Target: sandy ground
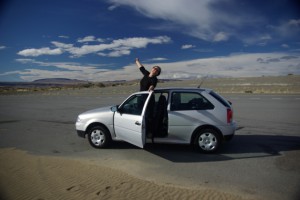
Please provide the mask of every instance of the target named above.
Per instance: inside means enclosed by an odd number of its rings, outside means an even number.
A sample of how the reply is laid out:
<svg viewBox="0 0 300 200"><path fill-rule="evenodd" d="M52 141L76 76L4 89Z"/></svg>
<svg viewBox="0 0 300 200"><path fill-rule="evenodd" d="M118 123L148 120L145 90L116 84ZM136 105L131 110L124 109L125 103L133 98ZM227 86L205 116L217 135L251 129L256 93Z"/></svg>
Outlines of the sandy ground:
<svg viewBox="0 0 300 200"><path fill-rule="evenodd" d="M1 199L13 200L18 199L107 199L185 199L226 199L230 200L239 199L245 199L240 196L232 194L224 193L215 190L202 188L196 189L183 188L165 185L138 179L123 172L113 169L101 166L95 165L87 161L80 160L73 160L64 158L44 156L31 155L25 152L11 148L0 149L0 187Z"/></svg>

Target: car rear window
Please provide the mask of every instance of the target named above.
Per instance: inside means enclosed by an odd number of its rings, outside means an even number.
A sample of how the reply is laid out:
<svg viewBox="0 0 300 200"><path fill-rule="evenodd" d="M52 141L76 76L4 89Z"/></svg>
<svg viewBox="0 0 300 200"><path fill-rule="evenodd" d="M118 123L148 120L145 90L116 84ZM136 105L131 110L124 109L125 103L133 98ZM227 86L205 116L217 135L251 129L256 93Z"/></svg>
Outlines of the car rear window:
<svg viewBox="0 0 300 200"><path fill-rule="evenodd" d="M177 92L177 91L172 93L171 104L171 109L172 111L187 110L207 110L214 109L214 105L210 102L207 99L197 92Z"/></svg>
<svg viewBox="0 0 300 200"><path fill-rule="evenodd" d="M222 104L226 107L230 108L229 102L227 101L222 97L213 91L212 90L209 94L212 96Z"/></svg>

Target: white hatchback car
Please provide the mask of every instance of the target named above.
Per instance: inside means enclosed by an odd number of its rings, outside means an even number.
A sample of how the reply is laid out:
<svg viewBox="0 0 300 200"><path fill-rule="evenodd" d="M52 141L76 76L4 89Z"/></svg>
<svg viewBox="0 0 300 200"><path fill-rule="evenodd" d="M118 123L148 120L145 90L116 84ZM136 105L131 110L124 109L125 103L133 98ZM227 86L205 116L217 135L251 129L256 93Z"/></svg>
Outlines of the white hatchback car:
<svg viewBox="0 0 300 200"><path fill-rule="evenodd" d="M208 153L215 152L220 146L222 141L231 139L235 135L236 125L233 119L233 110L230 102L210 89L186 88L163 88L148 92L137 92L132 94L120 105L95 109L83 113L78 116L76 124L76 128L78 136L83 137L88 136L89 143L96 148L102 148L106 147L113 141L125 141L142 148L144 147L145 143L166 143L191 144L199 150Z"/></svg>

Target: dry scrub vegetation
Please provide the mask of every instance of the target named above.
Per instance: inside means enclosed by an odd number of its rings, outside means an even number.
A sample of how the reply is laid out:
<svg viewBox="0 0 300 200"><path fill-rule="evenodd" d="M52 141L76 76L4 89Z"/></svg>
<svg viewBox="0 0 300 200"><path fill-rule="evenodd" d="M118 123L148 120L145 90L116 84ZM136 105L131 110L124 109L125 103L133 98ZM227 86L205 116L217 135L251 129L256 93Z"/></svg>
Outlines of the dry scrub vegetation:
<svg viewBox="0 0 300 200"><path fill-rule="evenodd" d="M210 78L195 80L178 80L170 81L160 80L158 84L158 88L169 87L197 87L201 84L201 88L210 88L220 93L236 93L240 94L244 93L255 94L300 94L300 75L287 75L289 76L267 77L258 77L236 78ZM18 86L12 87L5 86L0 88L0 94L23 94L32 93L55 94L75 94L96 93L97 95L102 94L128 94L139 90L139 83L138 79L133 81L102 83L84 83L73 85L68 85L54 86L52 85L23 87Z"/></svg>

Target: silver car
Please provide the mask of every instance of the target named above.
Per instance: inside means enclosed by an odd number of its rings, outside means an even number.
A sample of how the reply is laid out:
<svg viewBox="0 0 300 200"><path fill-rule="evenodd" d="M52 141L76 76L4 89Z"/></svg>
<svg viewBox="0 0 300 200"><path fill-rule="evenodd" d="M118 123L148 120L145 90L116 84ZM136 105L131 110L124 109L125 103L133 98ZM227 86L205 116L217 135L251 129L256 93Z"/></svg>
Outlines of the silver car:
<svg viewBox="0 0 300 200"><path fill-rule="evenodd" d="M121 105L112 106L91 110L83 113L78 116L76 124L76 128L78 136L85 138L87 135L90 145L96 148L102 148L106 147L113 141L125 141L142 148L148 143L162 143L191 144L199 150L206 153L211 153L217 151L224 140L229 140L234 136L236 128L236 124L233 119L233 110L230 102L210 89L186 88L162 88L149 92L138 92L131 94Z"/></svg>

